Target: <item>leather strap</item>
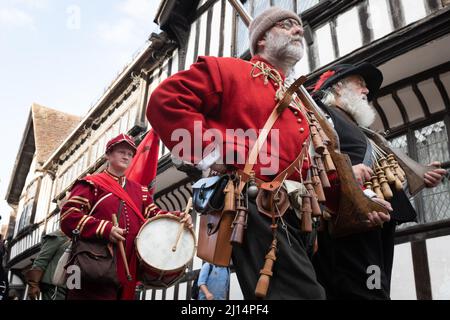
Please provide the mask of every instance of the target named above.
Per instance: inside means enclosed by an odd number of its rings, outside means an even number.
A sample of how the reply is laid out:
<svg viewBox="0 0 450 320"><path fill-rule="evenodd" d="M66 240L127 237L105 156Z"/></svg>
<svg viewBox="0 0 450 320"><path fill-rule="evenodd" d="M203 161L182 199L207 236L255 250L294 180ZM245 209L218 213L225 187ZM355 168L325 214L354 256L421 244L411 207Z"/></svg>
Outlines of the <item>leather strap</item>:
<svg viewBox="0 0 450 320"><path fill-rule="evenodd" d="M301 169L306 151L309 147L310 141L302 148L300 153L296 159L286 168L273 179L270 183L274 184L276 182L280 183L288 177L293 174L296 168L301 170ZM241 177L241 184L245 185L245 183L250 179L250 174L245 173L243 170L238 170L238 173ZM257 185L260 186L267 183L259 179L255 178ZM239 188L239 192L243 191ZM238 186L241 188L241 185Z"/></svg>
<svg viewBox="0 0 450 320"><path fill-rule="evenodd" d="M238 188L239 194L243 189L250 176L250 174L256 162L259 152L266 141L268 134L276 121L283 111L291 104L292 96L306 80L306 77L302 76L295 81L286 91L282 99L278 102L266 122L256 142L253 146L243 170L238 170L241 175L241 181ZM278 179L283 180L285 175L288 174L288 176L293 173L297 163L302 157L306 148L302 148L302 151L294 162L276 177L274 181Z"/></svg>
<svg viewBox="0 0 450 320"><path fill-rule="evenodd" d="M246 163L243 171L247 174L250 173L253 167L256 162L257 157L262 147L267 139L267 137L274 124L283 111L291 104L292 96L302 84L306 81L306 77L300 77L286 90L285 94L281 100L277 104L270 115L265 124L260 134L249 155L249 157Z"/></svg>

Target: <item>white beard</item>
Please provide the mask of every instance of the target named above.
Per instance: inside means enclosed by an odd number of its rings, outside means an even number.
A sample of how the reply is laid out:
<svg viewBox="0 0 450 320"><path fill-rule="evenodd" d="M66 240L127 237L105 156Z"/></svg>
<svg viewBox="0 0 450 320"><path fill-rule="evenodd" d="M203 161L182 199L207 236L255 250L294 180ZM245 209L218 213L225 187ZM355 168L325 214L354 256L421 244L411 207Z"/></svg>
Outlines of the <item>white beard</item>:
<svg viewBox="0 0 450 320"><path fill-rule="evenodd" d="M365 95L360 96L355 93L351 90L344 87L341 92L340 101L341 99L341 105L340 107L350 114L361 127L369 127L375 121L376 113L372 106L369 104Z"/></svg>
<svg viewBox="0 0 450 320"><path fill-rule="evenodd" d="M290 67L286 69L292 69L299 60L301 60L304 54L304 48L303 39L300 35L296 36L290 36L287 34L282 34L276 35L272 32L268 32L266 36L266 44L265 51L267 55L285 65ZM293 42L297 40L301 41L301 46Z"/></svg>

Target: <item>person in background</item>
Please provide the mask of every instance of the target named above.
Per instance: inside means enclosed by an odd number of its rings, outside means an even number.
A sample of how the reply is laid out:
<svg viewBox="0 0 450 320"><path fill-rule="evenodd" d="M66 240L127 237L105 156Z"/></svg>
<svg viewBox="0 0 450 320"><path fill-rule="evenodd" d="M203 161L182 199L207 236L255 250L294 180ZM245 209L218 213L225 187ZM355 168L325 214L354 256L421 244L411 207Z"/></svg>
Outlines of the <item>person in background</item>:
<svg viewBox="0 0 450 320"><path fill-rule="evenodd" d="M202 266L199 276L198 281L199 292L199 296L198 300L225 300L227 299L230 283L230 271L228 267L224 267L218 266L205 262Z"/></svg>
<svg viewBox="0 0 450 320"><path fill-rule="evenodd" d="M4 301L8 298L9 290L9 284L7 271L4 269L3 264L3 258L6 254L6 249L4 245L4 241L2 237L2 235L0 235L0 301Z"/></svg>
<svg viewBox="0 0 450 320"><path fill-rule="evenodd" d="M29 300L38 300L41 292L42 294L42 300L66 300L66 286L56 286L52 284L52 278L59 260L59 259L66 249L70 244L70 240L60 229L53 232L45 235L44 234L42 241L40 250L30 269L25 274L26 279L29 286L28 293Z"/></svg>

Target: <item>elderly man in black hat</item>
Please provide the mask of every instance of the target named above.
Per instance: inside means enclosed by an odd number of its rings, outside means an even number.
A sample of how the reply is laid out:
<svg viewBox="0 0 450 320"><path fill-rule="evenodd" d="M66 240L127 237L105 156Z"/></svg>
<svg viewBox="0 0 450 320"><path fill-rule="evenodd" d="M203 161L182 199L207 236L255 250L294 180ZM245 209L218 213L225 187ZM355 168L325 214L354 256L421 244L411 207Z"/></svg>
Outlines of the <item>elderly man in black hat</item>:
<svg viewBox="0 0 450 320"><path fill-rule="evenodd" d="M325 287L328 299L390 299L390 287L394 248L394 236L396 224L415 220L416 214L407 196L403 190L398 191L392 187L393 196L390 201L393 210L390 216L380 213L374 219L381 226L370 231L340 238L332 239L327 231L319 232L318 237L319 250L314 258L314 262L319 282ZM375 143L367 137L368 127L374 122L376 113L369 103L381 86L383 79L382 73L375 67L367 62L358 66L348 65L338 65L325 72L320 78L315 86L315 96L318 103L333 126L339 138L341 151L349 156L352 163L354 175L362 185L374 176L372 168L375 160L372 151ZM434 187L438 185L446 171L437 168L428 172L424 176L424 180L427 187ZM373 191L366 189L365 193L370 197L377 197ZM430 165L439 166L438 162ZM372 280L371 276L380 277Z"/></svg>

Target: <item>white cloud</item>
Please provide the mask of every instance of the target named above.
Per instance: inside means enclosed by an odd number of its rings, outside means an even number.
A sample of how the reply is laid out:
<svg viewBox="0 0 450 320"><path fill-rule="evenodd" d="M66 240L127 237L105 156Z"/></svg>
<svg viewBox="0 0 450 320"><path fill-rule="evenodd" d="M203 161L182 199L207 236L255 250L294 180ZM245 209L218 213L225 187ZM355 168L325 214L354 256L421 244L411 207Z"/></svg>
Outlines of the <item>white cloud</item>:
<svg viewBox="0 0 450 320"><path fill-rule="evenodd" d="M151 22L153 19L156 12L157 6L159 5L159 1L151 0L126 0L118 5L119 10L127 15L131 18L140 21L144 21Z"/></svg>
<svg viewBox="0 0 450 320"><path fill-rule="evenodd" d="M118 21L110 22L111 21L98 23L96 35L104 41L114 44L122 44L137 43L145 41L145 38L151 29L153 25L153 20L160 1L152 0L124 0L116 6L116 10L120 13L121 17Z"/></svg>
<svg viewBox="0 0 450 320"><path fill-rule="evenodd" d="M49 5L49 0L14 0L14 2L20 4L24 4L29 7L32 8L43 9L48 7Z"/></svg>
<svg viewBox="0 0 450 320"><path fill-rule="evenodd" d="M97 35L102 39L108 42L120 44L121 43L125 43L131 40L135 35L136 24L133 20L126 18L120 19L117 23L113 24L107 23L99 23L97 30Z"/></svg>
<svg viewBox="0 0 450 320"><path fill-rule="evenodd" d="M34 21L32 17L27 13L21 10L14 8L0 8L0 25L7 27L24 27L34 29Z"/></svg>
<svg viewBox="0 0 450 320"><path fill-rule="evenodd" d="M159 0L121 0L115 7L116 13L120 16L114 20L105 20L97 23L96 28L95 36L109 45L113 46L111 50L119 50L127 48L128 53L130 48L140 48L144 44L150 33L157 29L157 25L152 23L159 5Z"/></svg>

